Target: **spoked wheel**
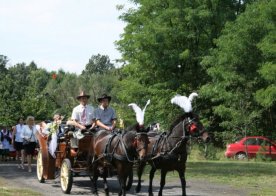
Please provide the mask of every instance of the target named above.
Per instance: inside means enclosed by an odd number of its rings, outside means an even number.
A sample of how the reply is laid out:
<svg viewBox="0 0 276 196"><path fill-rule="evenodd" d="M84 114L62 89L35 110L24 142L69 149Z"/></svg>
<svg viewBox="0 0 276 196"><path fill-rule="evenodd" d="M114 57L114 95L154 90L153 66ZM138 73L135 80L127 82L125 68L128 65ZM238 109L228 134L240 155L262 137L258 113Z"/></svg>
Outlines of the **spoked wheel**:
<svg viewBox="0 0 276 196"><path fill-rule="evenodd" d="M126 190L129 191L131 189L133 181L133 172L132 169L127 179L126 184Z"/></svg>
<svg viewBox="0 0 276 196"><path fill-rule="evenodd" d="M43 176L43 168L42 157L42 153L43 152L39 151L37 157L37 178L40 183L44 183L45 181L44 177Z"/></svg>
<svg viewBox="0 0 276 196"><path fill-rule="evenodd" d="M61 166L60 177L61 188L63 192L63 193L67 194L71 194L70 193L72 187L73 179L73 174L71 170L71 163L69 159L64 159Z"/></svg>

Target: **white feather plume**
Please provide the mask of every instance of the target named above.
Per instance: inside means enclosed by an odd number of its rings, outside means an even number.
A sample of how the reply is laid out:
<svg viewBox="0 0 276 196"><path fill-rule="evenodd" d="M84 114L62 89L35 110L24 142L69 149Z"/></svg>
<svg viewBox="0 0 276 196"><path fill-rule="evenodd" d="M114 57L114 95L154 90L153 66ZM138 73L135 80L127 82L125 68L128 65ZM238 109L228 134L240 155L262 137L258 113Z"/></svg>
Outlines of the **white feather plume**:
<svg viewBox="0 0 276 196"><path fill-rule="evenodd" d="M190 94L188 98L191 103L194 98L195 97L199 96L198 95L198 94L194 92Z"/></svg>
<svg viewBox="0 0 276 196"><path fill-rule="evenodd" d="M177 95L171 99L171 103L174 104L178 105L179 106L187 113L192 111L192 101L194 97L198 96L198 94L196 93L191 93L189 96L189 97L178 95Z"/></svg>
<svg viewBox="0 0 276 196"><path fill-rule="evenodd" d="M150 103L150 100L148 100L143 110L141 110L141 109L137 104L133 103L132 103L128 105L130 108L131 106L134 111L136 115L136 119L139 124L139 125L143 125L144 123L144 115L147 107Z"/></svg>

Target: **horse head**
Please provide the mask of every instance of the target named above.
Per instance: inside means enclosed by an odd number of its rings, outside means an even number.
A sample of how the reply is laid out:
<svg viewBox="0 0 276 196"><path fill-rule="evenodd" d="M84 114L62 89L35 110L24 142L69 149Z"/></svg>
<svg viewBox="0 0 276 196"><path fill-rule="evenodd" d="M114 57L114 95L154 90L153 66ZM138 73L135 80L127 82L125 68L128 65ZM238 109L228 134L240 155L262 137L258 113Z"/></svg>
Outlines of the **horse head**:
<svg viewBox="0 0 276 196"><path fill-rule="evenodd" d="M140 131L142 130L136 131L136 136L134 140L133 145L136 150L138 156L138 160L143 161L145 158L147 154L147 150L149 142L148 135L147 136L147 131L143 129L144 130Z"/></svg>
<svg viewBox="0 0 276 196"><path fill-rule="evenodd" d="M186 115L182 123L184 123L183 128L184 126L186 136L196 137L202 140L207 143L208 141L209 143L210 138L208 133L201 122L199 116L196 114L192 112L184 114Z"/></svg>
<svg viewBox="0 0 276 196"><path fill-rule="evenodd" d="M144 160L147 154L147 149L149 142L147 133L148 131L149 130L144 128L144 117L147 106L150 104L150 100L148 100L146 104L143 109L143 111L137 104L133 103L132 103L127 106L132 107L136 115L136 119L137 123L134 127L136 134L134 145L138 154L138 159L140 160Z"/></svg>
<svg viewBox="0 0 276 196"><path fill-rule="evenodd" d="M181 129L182 131L182 137L192 136L193 137L200 137L204 142L208 142L210 139L208 133L205 129L199 118L196 114L192 112L192 100L199 95L196 93L190 93L189 97L177 95L171 99L171 103L175 104L181 107L185 112L185 114L175 121L176 122L172 125L170 130L172 131L175 129Z"/></svg>

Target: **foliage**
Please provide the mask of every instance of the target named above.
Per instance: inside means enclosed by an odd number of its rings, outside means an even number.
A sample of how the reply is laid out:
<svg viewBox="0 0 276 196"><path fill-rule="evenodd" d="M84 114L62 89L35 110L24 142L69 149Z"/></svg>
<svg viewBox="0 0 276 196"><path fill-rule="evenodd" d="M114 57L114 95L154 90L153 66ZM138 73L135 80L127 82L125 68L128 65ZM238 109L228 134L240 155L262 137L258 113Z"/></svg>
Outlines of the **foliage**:
<svg viewBox="0 0 276 196"><path fill-rule="evenodd" d="M92 56L89 60L88 64L86 65L85 69L82 73L82 75L100 74L106 73L107 72L115 68L114 67L114 66L110 61L109 57L107 55L103 55L97 54L99 55L92 55Z"/></svg>
<svg viewBox="0 0 276 196"><path fill-rule="evenodd" d="M29 115L35 116L36 120L41 120L52 119L53 113L60 113L66 117L66 119L71 116L72 108L78 104L76 97L81 90L85 90L92 95L91 101L93 105L97 104L96 98L102 94L111 92L113 85L117 80L117 76L113 66L111 65L107 56L95 55L96 60L93 65L97 68L97 73L90 74L91 67L87 66L87 70L84 70L82 75L78 76L75 74L67 73L62 70L49 72L44 69L37 68L36 64L32 61L29 65L21 64L17 64L6 69L6 65L8 61L6 56L0 56L1 70L0 74L4 74L0 79L0 103L2 107L0 107L0 124L5 125L11 125L15 124L18 118L22 116L26 118Z"/></svg>
<svg viewBox="0 0 276 196"><path fill-rule="evenodd" d="M268 134L266 131L275 129L275 124L271 121L275 116L276 112L270 109L275 108L275 67L275 53L272 54L276 44L271 41L275 39L275 13L272 11L275 10L276 1L267 1L258 1L248 6L245 11L233 22L228 22L222 34L216 42L217 48L212 49L210 55L204 57L202 62L207 69L207 72L211 79L210 81L201 87L201 94L206 100L211 101L212 110L212 114L219 117L213 123L218 124L222 128L231 131L238 129L244 132L244 130L251 130L256 134L259 128L262 135Z"/></svg>
<svg viewBox="0 0 276 196"><path fill-rule="evenodd" d="M176 94L189 95L191 92L196 91L210 79L200 63L203 57L209 53L209 49L215 46L214 39L218 38L226 22L235 20L237 14L242 13L248 1L239 2L233 1L207 1L201 0L195 1L181 0L169 1L165 0L145 1L133 1L136 5L135 7L125 11L120 18L127 23L126 27L121 39L116 43L123 56L123 58L128 64L122 70L124 78L118 84L118 89L121 89L119 94L127 95L123 101L134 100L139 104L144 103L146 97L150 97L153 101L150 109L145 116L150 121L157 121L161 123L166 130L175 118L176 114L180 116L180 110L170 104L170 99Z"/></svg>
<svg viewBox="0 0 276 196"><path fill-rule="evenodd" d="M92 97L88 100L94 107L98 104L97 99L101 94L106 93L112 96L111 106L116 109L118 117L124 120L126 127L135 123L135 114L127 105L134 102L143 107L148 99L152 100L145 115L145 123L160 122L162 130L167 130L176 118L184 112L169 101L175 94L188 95L192 92L199 92L199 97L193 101L193 109L200 117L205 127L213 136L214 145L224 147L227 143L232 142L245 134L250 135L269 135L276 138L276 100L276 88L275 83L276 68L275 63L276 47L275 12L276 2L272 0L194 0L154 0L150 1L138 0L132 0L134 7L126 10L122 5L116 7L121 11L120 19L126 23L124 31L116 45L123 57L118 61L124 63L120 68L112 63L107 55L92 55L81 75L67 73L62 70L57 72L41 69L32 61L28 66L24 63L17 64L7 67L8 60L6 56L0 55L0 124L13 125L19 116L33 115L39 120L50 119L54 113L59 112L67 118L71 116L72 108L78 104L76 97L81 90L85 90Z"/></svg>

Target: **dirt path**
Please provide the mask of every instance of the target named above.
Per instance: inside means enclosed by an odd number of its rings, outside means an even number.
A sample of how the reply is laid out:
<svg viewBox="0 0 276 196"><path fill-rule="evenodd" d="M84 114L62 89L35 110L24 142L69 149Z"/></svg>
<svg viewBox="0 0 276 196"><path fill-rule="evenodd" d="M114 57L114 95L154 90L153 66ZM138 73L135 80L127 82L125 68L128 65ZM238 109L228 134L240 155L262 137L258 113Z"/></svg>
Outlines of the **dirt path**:
<svg viewBox="0 0 276 196"><path fill-rule="evenodd" d="M61 191L59 179L52 180L48 180L44 183L38 183L36 176L36 165L34 164L32 165L33 169L33 173L28 173L27 170L18 169L14 162L10 162L6 163L0 163L0 177L4 178L8 185L20 188L27 188L35 191L40 193L45 196L52 195L58 196L61 195L65 196ZM230 186L223 185L207 182L203 180L193 180L187 179L187 195L192 196L219 196L223 195L228 196L243 196L248 195L245 190L237 189ZM75 177L71 193L71 195L91 195L91 183L88 177ZM176 196L181 195L181 187L180 183L178 179L172 180L170 179L166 184L162 195L172 195ZM134 180L132 189L129 191L127 195L137 195L146 196L148 187L148 179L144 179L142 183L142 188L141 193L137 194L134 189L138 181ZM109 178L108 182L111 195L117 195L119 185L117 180L114 176L114 178ZM154 195L158 195L159 185L159 179L155 178L153 183L153 187ZM103 187L102 181L100 178L99 183L99 189L100 195L104 195L102 191Z"/></svg>

